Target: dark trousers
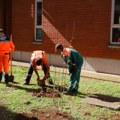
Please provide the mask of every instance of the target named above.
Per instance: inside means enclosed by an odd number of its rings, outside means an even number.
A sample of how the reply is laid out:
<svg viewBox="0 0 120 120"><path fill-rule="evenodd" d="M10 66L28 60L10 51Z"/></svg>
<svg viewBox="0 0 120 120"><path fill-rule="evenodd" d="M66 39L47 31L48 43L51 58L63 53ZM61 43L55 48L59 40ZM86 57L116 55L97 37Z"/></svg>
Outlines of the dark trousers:
<svg viewBox="0 0 120 120"><path fill-rule="evenodd" d="M9 81L9 76L6 72L4 75L5 83L8 83ZM4 73L0 72L0 83L2 79L2 74Z"/></svg>
<svg viewBox="0 0 120 120"><path fill-rule="evenodd" d="M27 76L26 77L25 82L29 84L30 82L30 80L32 76L34 69L33 71L33 67L31 63L30 65ZM46 74L47 69L46 68L44 64L43 67L44 74ZM47 78L51 77L50 76L50 73L49 72Z"/></svg>
<svg viewBox="0 0 120 120"><path fill-rule="evenodd" d="M2 79L2 72L0 72L0 83Z"/></svg>

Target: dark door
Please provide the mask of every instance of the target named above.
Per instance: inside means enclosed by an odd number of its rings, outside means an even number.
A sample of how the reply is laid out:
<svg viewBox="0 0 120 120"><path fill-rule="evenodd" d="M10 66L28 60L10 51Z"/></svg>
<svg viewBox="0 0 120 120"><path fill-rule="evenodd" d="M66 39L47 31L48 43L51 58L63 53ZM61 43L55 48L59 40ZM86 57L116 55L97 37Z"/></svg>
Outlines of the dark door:
<svg viewBox="0 0 120 120"><path fill-rule="evenodd" d="M4 0L0 0L0 29L4 29L4 20L5 22L4 17L5 13L4 12L4 8L5 8L4 4Z"/></svg>
<svg viewBox="0 0 120 120"><path fill-rule="evenodd" d="M3 29L5 34L8 35L12 34L11 33L11 22L12 16L11 18L12 12L12 5L11 1L13 0L0 0L0 29Z"/></svg>

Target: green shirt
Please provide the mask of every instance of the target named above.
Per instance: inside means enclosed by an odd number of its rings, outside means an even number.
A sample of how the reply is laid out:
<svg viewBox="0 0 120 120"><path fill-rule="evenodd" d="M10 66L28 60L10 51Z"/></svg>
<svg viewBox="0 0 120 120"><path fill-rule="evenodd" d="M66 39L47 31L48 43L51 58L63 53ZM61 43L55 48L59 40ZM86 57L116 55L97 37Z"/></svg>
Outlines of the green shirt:
<svg viewBox="0 0 120 120"><path fill-rule="evenodd" d="M83 63L83 58L81 54L75 50L70 48L67 48L68 52L69 50L69 55L66 55L64 51L63 54L63 58L67 65L68 65L69 70L70 74L72 71L76 69L80 69Z"/></svg>

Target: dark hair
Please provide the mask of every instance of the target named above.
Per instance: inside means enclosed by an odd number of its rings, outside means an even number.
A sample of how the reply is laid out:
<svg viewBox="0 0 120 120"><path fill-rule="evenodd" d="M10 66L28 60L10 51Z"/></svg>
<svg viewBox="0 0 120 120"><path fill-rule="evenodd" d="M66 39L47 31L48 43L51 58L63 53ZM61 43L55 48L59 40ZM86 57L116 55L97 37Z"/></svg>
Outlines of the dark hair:
<svg viewBox="0 0 120 120"><path fill-rule="evenodd" d="M59 43L58 42L55 46L55 50L59 49L63 49L63 45Z"/></svg>
<svg viewBox="0 0 120 120"><path fill-rule="evenodd" d="M40 58L36 60L36 63L38 66L41 65L42 61L42 59Z"/></svg>

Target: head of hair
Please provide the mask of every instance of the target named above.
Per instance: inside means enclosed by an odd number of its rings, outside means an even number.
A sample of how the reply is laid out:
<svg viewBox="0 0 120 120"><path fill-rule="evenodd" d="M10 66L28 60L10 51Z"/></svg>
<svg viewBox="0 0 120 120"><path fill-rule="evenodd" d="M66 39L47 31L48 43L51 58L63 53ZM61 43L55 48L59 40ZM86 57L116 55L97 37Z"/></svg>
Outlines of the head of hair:
<svg viewBox="0 0 120 120"><path fill-rule="evenodd" d="M0 29L0 32L3 32L3 29Z"/></svg>
<svg viewBox="0 0 120 120"><path fill-rule="evenodd" d="M41 65L42 61L42 59L40 58L36 60L36 63L38 66Z"/></svg>
<svg viewBox="0 0 120 120"><path fill-rule="evenodd" d="M55 50L56 50L60 49L63 50L63 45L59 43L58 42L55 46Z"/></svg>

